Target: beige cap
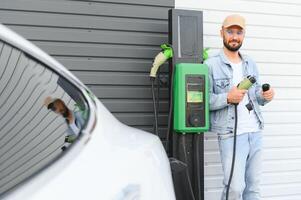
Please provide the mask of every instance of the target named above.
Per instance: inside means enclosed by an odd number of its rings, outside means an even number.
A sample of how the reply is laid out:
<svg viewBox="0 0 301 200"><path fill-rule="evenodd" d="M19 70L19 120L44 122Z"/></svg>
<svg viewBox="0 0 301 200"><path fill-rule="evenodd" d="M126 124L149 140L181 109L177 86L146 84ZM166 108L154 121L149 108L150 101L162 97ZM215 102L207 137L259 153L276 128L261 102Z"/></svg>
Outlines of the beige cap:
<svg viewBox="0 0 301 200"><path fill-rule="evenodd" d="M51 103L56 102L54 101L59 101L64 104L65 104L64 101L58 98L53 98L50 96L46 97L44 100L44 104L46 107Z"/></svg>
<svg viewBox="0 0 301 200"><path fill-rule="evenodd" d="M243 29L245 29L245 20L242 16L234 14L235 15L230 15L226 17L224 21L222 26L226 28L230 27L231 26L235 26L233 25L239 26Z"/></svg>

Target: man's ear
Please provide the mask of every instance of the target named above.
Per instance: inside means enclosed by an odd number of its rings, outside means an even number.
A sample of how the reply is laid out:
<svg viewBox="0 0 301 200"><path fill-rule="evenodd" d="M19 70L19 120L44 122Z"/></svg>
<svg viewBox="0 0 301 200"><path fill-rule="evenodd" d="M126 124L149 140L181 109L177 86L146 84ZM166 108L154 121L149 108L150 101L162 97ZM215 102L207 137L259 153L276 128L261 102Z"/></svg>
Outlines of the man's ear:
<svg viewBox="0 0 301 200"><path fill-rule="evenodd" d="M223 39L223 28L221 28L220 31L220 35Z"/></svg>

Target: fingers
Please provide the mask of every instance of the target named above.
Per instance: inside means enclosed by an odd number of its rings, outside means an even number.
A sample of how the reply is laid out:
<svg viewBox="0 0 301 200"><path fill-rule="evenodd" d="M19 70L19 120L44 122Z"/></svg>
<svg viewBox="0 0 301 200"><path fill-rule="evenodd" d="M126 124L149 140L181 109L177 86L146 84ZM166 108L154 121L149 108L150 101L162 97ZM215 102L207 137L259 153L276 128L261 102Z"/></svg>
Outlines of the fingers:
<svg viewBox="0 0 301 200"><path fill-rule="evenodd" d="M241 92L239 92L236 96L236 98L235 98L237 102L235 103L239 103L244 97L245 93Z"/></svg>
<svg viewBox="0 0 301 200"><path fill-rule="evenodd" d="M244 97L244 96L247 92L247 90L241 90L236 88L238 87L233 87L229 92L227 98L228 103L239 103Z"/></svg>
<svg viewBox="0 0 301 200"><path fill-rule="evenodd" d="M44 105L47 107L51 101L53 99L49 96L47 97L46 97L44 101Z"/></svg>
<svg viewBox="0 0 301 200"><path fill-rule="evenodd" d="M269 90L262 93L263 96L265 100L271 101L273 99L274 95L274 91L271 87Z"/></svg>
<svg viewBox="0 0 301 200"><path fill-rule="evenodd" d="M242 90L238 89L239 92L243 94L243 95L247 93L247 90L242 89L244 90Z"/></svg>

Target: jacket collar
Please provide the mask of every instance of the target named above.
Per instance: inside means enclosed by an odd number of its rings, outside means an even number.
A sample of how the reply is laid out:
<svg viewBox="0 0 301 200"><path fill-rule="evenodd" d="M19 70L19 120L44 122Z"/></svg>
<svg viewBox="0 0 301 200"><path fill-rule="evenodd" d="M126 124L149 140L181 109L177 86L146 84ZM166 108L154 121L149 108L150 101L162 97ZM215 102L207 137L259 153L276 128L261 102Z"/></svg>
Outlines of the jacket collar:
<svg viewBox="0 0 301 200"><path fill-rule="evenodd" d="M230 65L230 62L226 56L223 50L224 49L222 49L219 54L221 58L222 62L228 65ZM240 58L241 56L242 62L243 64L248 63L248 59L247 56L243 55L239 52L238 51Z"/></svg>

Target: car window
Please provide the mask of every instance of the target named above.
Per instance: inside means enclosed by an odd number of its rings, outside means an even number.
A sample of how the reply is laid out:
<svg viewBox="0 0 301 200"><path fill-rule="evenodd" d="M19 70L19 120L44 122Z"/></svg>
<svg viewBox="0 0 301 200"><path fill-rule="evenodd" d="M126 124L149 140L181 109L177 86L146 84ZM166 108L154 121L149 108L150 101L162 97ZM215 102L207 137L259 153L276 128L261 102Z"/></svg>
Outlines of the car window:
<svg viewBox="0 0 301 200"><path fill-rule="evenodd" d="M7 43L0 41L0 195L1 195L39 171L61 155L80 137L81 130L84 128L89 114L87 105L81 93L70 82L30 56L18 49Z"/></svg>

